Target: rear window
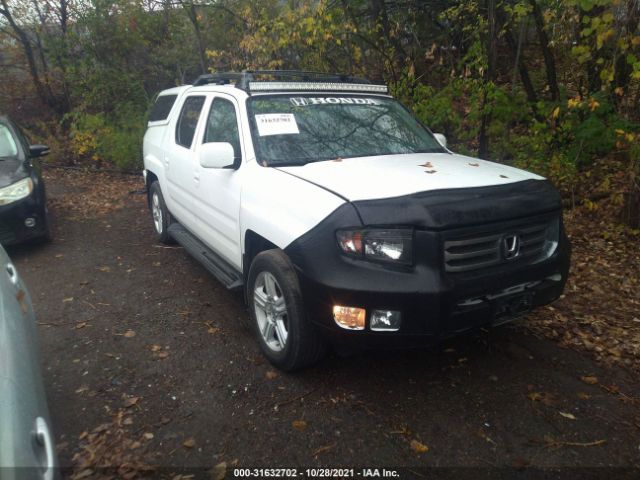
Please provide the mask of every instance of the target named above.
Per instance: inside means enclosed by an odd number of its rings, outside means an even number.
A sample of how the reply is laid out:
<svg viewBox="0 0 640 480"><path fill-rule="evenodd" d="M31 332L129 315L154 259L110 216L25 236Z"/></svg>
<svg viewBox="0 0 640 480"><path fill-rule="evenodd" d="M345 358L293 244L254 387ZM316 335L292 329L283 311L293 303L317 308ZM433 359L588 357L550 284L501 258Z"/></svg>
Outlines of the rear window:
<svg viewBox="0 0 640 480"><path fill-rule="evenodd" d="M158 97L150 113L149 118L150 122L166 120L175 102L177 95L164 95Z"/></svg>

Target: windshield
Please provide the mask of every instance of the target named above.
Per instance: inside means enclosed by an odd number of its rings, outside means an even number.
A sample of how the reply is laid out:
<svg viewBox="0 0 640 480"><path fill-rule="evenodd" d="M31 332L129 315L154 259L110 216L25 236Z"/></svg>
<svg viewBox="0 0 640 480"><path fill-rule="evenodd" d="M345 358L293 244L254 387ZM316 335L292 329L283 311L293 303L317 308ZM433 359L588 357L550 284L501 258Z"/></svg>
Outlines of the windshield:
<svg viewBox="0 0 640 480"><path fill-rule="evenodd" d="M260 161L270 164L300 165L311 162L353 157L445 151L433 136L398 102L388 98L369 96L315 94L304 96L268 96L252 97L249 101L249 112L257 155Z"/></svg>
<svg viewBox="0 0 640 480"><path fill-rule="evenodd" d="M15 157L17 154L17 146L15 142L14 138L11 132L6 125L0 124L0 158L9 157Z"/></svg>

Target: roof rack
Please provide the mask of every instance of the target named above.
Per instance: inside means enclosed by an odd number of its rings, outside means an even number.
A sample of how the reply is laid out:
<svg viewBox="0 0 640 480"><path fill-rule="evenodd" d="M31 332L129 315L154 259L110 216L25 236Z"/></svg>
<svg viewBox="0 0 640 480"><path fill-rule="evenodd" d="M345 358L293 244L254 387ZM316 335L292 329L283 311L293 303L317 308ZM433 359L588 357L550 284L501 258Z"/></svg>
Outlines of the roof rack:
<svg viewBox="0 0 640 480"><path fill-rule="evenodd" d="M212 84L224 85L234 82L235 87L248 92L255 91L282 90L290 89L299 90L309 89L324 90L374 91L378 93L387 93L387 88L383 85L372 85L368 79L344 74L296 70L248 70L241 72L225 72L200 75L193 84L193 86ZM259 77L270 77L268 81L259 81Z"/></svg>

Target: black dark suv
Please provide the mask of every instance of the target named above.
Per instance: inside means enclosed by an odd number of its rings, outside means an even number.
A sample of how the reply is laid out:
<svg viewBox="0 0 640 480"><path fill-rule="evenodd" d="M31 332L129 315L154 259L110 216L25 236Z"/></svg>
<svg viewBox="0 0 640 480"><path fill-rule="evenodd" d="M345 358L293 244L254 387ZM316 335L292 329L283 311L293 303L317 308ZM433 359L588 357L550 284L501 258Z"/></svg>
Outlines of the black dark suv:
<svg viewBox="0 0 640 480"><path fill-rule="evenodd" d="M15 123L11 122L8 118L0 116L0 244L7 245L33 239L49 240L51 236L46 205L45 187L42 179L40 166L38 158L49 153L49 148L44 145L29 145L25 136Z"/></svg>

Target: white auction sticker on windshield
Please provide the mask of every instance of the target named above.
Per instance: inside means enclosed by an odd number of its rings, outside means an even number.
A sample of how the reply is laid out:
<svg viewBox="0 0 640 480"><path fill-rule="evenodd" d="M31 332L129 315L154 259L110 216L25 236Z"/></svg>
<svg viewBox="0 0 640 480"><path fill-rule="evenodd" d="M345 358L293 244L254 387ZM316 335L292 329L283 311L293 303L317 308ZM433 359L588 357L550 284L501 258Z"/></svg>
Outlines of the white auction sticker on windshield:
<svg viewBox="0 0 640 480"><path fill-rule="evenodd" d="M294 114L283 114L256 114L255 118L258 129L259 136L265 136L287 134L300 134Z"/></svg>

